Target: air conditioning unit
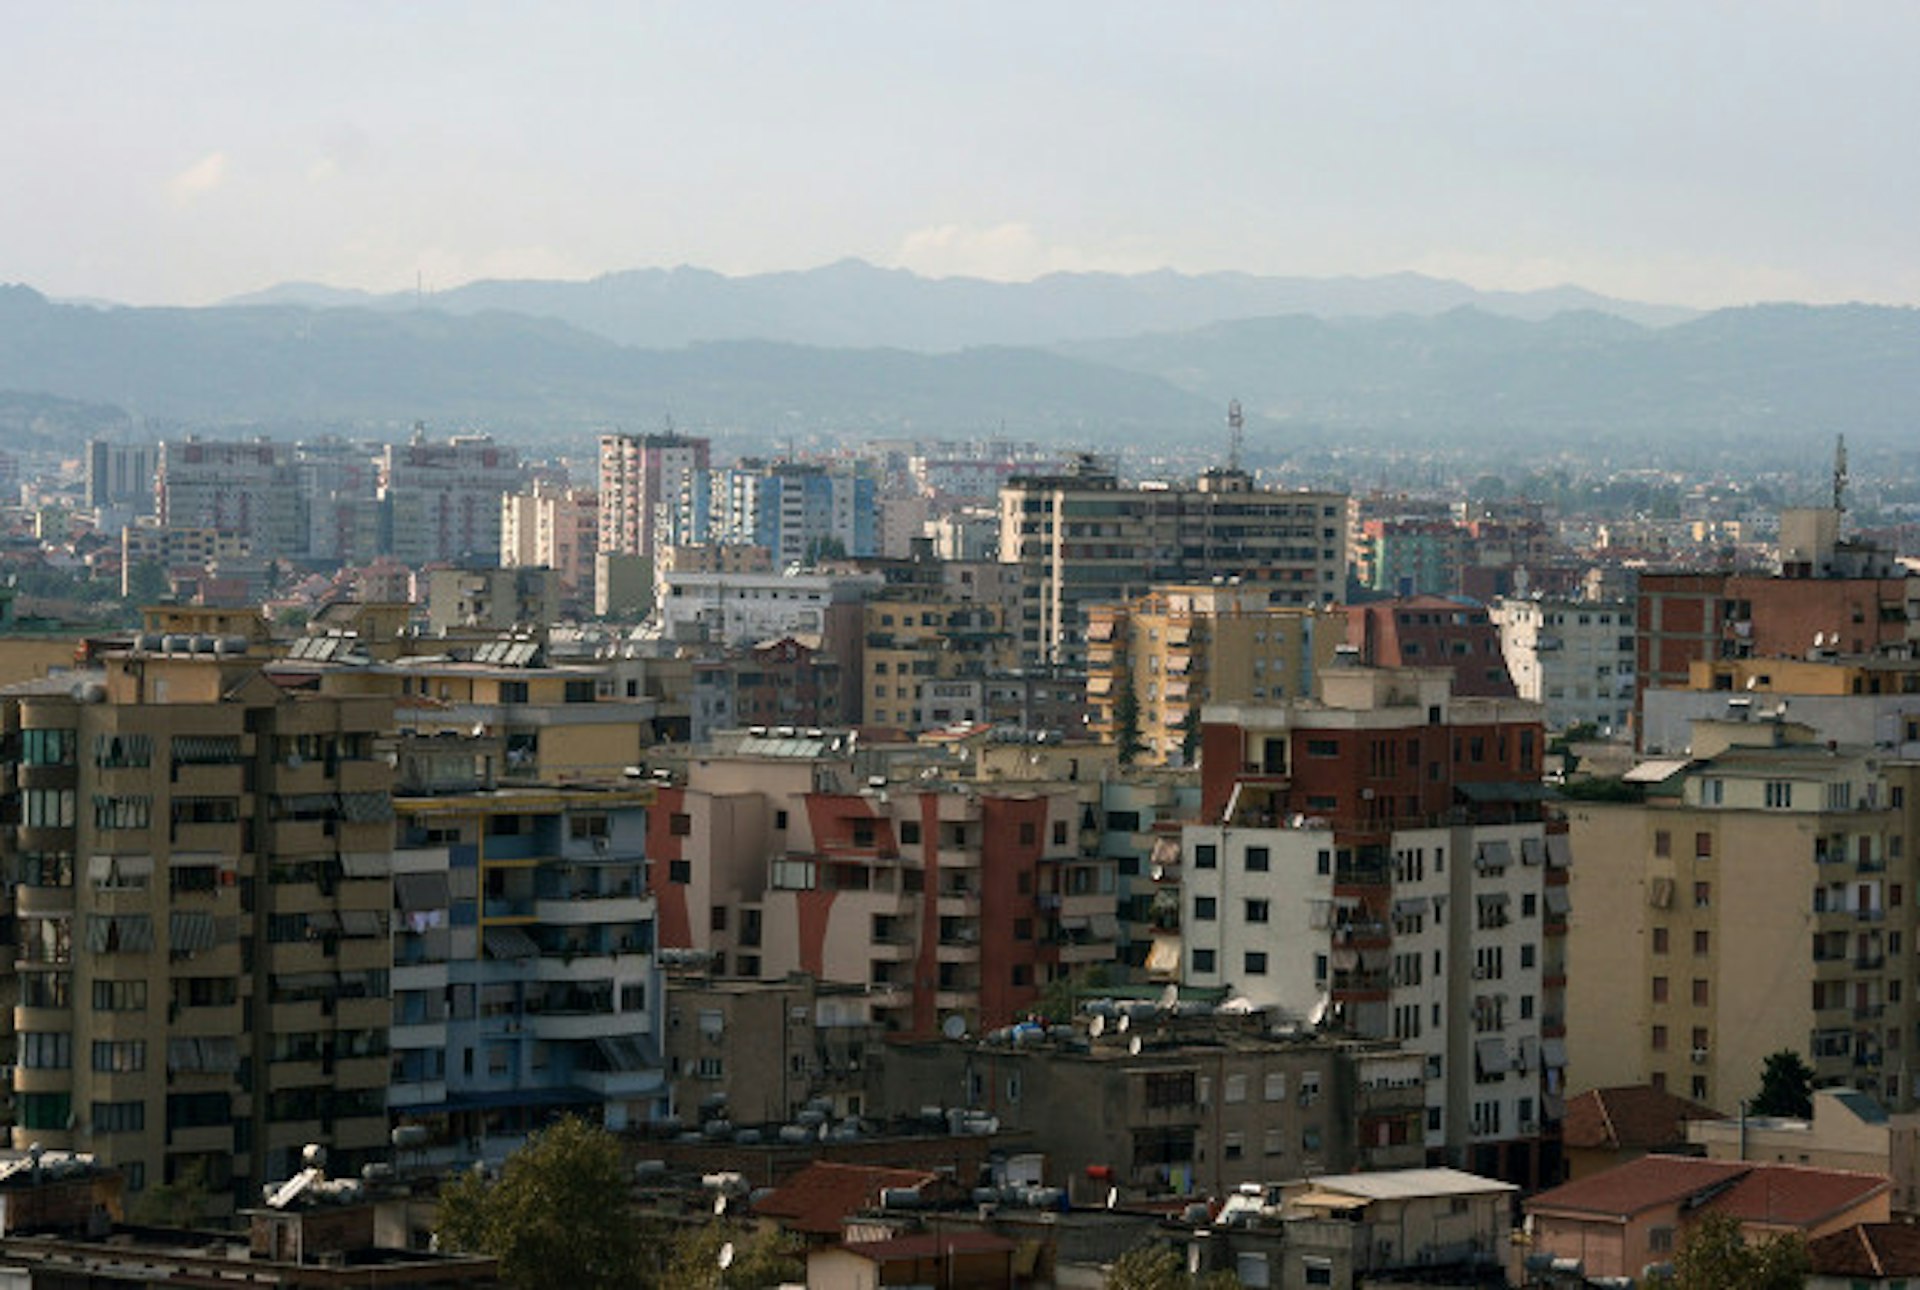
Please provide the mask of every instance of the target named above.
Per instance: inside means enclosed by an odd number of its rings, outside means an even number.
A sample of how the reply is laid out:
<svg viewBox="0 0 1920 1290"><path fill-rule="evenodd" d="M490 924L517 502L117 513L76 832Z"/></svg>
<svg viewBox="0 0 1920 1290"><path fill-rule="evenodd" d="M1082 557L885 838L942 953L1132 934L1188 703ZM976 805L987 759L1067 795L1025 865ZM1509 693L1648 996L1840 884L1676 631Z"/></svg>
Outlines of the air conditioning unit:
<svg viewBox="0 0 1920 1290"><path fill-rule="evenodd" d="M1472 970L1472 978L1476 980L1482 980L1487 979L1489 975L1489 971L1486 967L1476 965Z"/></svg>
<svg viewBox="0 0 1920 1290"><path fill-rule="evenodd" d="M1694 1064L1704 1064L1708 1061L1709 1051L1706 1047L1697 1047L1692 1050L1691 1057Z"/></svg>
<svg viewBox="0 0 1920 1290"><path fill-rule="evenodd" d="M1518 1133L1522 1136L1527 1136L1537 1132L1537 1124L1533 1121L1524 1119L1519 1121L1518 1126Z"/></svg>

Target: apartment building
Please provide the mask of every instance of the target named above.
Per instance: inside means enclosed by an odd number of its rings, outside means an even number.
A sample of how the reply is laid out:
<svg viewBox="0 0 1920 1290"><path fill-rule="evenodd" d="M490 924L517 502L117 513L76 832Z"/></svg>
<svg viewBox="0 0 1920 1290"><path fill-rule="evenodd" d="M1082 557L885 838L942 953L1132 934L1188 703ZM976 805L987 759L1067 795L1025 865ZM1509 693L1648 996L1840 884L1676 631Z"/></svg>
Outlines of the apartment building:
<svg viewBox="0 0 1920 1290"><path fill-rule="evenodd" d="M695 541L704 532L706 499L700 485L709 469L710 445L707 439L670 434L605 434L600 439L599 491L599 535L601 552L652 557L660 546Z"/></svg>
<svg viewBox="0 0 1920 1290"><path fill-rule="evenodd" d="M87 443L84 504L94 511L120 509L132 515L151 514L155 505L155 489L158 448L152 443L119 443L95 438Z"/></svg>
<svg viewBox="0 0 1920 1290"><path fill-rule="evenodd" d="M444 441L432 441L418 428L407 444L383 444L379 458L379 491L386 531L385 550L404 563L419 566L438 561L455 561L483 565L501 562L502 495L519 492L526 484L527 472L514 448L499 444L487 435L458 435Z"/></svg>
<svg viewBox="0 0 1920 1290"><path fill-rule="evenodd" d="M563 591L561 575L550 567L507 566L434 569L428 575L427 615L429 628L437 634L477 630L496 633L522 629L541 632L559 618Z"/></svg>
<svg viewBox="0 0 1920 1290"><path fill-rule="evenodd" d="M219 1195L246 1199L266 1180L291 1177L305 1144L322 1143L342 1170L386 1158L393 770L379 749L391 708L379 700L288 691L271 681L246 638L142 634L131 647L104 652L99 671L13 687L0 696L8 773L18 790L0 836L17 935L12 1075L15 1145L86 1151L121 1170L131 1193L196 1174Z"/></svg>
<svg viewBox="0 0 1920 1290"><path fill-rule="evenodd" d="M750 647L727 651L720 657L692 661L691 742L703 746L722 730L755 726L814 728L845 725L858 706L853 690L858 677L851 678L838 653L818 635L788 635Z"/></svg>
<svg viewBox="0 0 1920 1290"><path fill-rule="evenodd" d="M558 573L568 596L583 604L593 603L600 513L597 493L593 489L561 486L546 480L536 480L528 491L504 494L501 499L501 564L510 567L547 567Z"/></svg>
<svg viewBox="0 0 1920 1290"><path fill-rule="evenodd" d="M874 574L834 574L788 571L784 572L736 573L665 572L661 577L657 618L663 638L677 642L707 640L732 645L747 644L795 633L828 634L831 612L838 606L854 606L882 582Z"/></svg>
<svg viewBox="0 0 1920 1290"><path fill-rule="evenodd" d="M1187 984L1217 988L1355 1036L1396 1039L1427 1062L1424 1144L1431 1158L1522 1182L1555 1176L1552 1139L1565 1096L1567 836L1542 807L1540 710L1521 701L1459 696L1444 670L1386 670L1338 666L1321 673L1319 697L1280 704L1211 705L1204 713L1201 816L1181 831L1180 975Z"/></svg>
<svg viewBox="0 0 1920 1290"><path fill-rule="evenodd" d="M824 556L871 556L879 553L877 480L850 464L831 466L817 463L763 462L745 458L737 466L709 471L705 483L710 492L706 528L693 536L722 544L749 544L767 547L778 566L811 565Z"/></svg>
<svg viewBox="0 0 1920 1290"><path fill-rule="evenodd" d="M1002 1131L1028 1134L1079 1205L1102 1206L1111 1186L1135 1194L1219 1195L1261 1179L1404 1167L1422 1162L1424 1061L1392 1043L1362 1043L1312 1035L1276 1036L1263 1015L1174 1015L1151 1005L1099 1001L1107 1016L1097 1037L1076 1026L1067 1038L1009 1040L1009 1036L889 1044L882 1055L885 1105L904 1113L925 1105L991 1115ZM1129 1016L1129 1029L1118 1029L1117 1015Z"/></svg>
<svg viewBox="0 0 1920 1290"><path fill-rule="evenodd" d="M1151 764L1186 765L1198 747L1200 710L1204 703L1281 700L1312 694L1316 673L1331 662L1344 637L1345 621L1322 609L1273 606L1265 590L1226 583L1160 587L1149 595L1122 604L1090 606L1087 611L1089 732L1112 743L1127 735L1136 747L1135 761ZM1131 732L1120 730L1121 696L1131 686L1136 714Z"/></svg>
<svg viewBox="0 0 1920 1290"><path fill-rule="evenodd" d="M1894 657L1846 657L1824 649L1800 658L1766 658L1695 661L1683 686L1648 688L1642 698L1640 744L1648 755L1679 753L1688 748L1694 721L1749 717L1790 710L1794 722L1812 727L1821 737L1846 745L1873 745L1905 759L1920 758L1920 660Z"/></svg>
<svg viewBox="0 0 1920 1290"><path fill-rule="evenodd" d="M1113 471L1091 456L1082 456L1061 474L1012 476L1000 492L999 560L1019 567L1024 581L1018 639L1024 662L1086 667L1087 606L1144 597L1157 585L1238 576L1244 585L1264 588L1273 604L1301 607L1328 604L1344 596L1346 574L1345 495L1256 489L1249 474L1236 470L1209 471L1193 486L1154 485L1123 489Z"/></svg>
<svg viewBox="0 0 1920 1290"><path fill-rule="evenodd" d="M170 574L176 569L199 569L246 560L251 552L251 541L236 530L191 526L173 526L142 519L121 529L121 595L132 595L136 572L145 564Z"/></svg>
<svg viewBox="0 0 1920 1290"><path fill-rule="evenodd" d="M643 1125L666 1113L668 1094L661 1057L663 985L654 952L655 908L645 891L645 837L650 788L481 787L396 797L390 1109L396 1121L426 1127L425 1162L498 1161L555 1114L580 1111L616 1130Z"/></svg>
<svg viewBox="0 0 1920 1290"><path fill-rule="evenodd" d="M987 692L990 678L1010 670L1015 658L1012 636L998 604L895 585L865 603L864 610L863 674L858 688L863 724L913 732L954 724L988 720Z"/></svg>
<svg viewBox="0 0 1920 1290"><path fill-rule="evenodd" d="M1489 608L1507 670L1520 697L1542 705L1548 730L1559 732L1578 725L1591 725L1607 736L1627 730L1632 714L1634 687L1634 606L1630 603L1530 597L1507 597L1495 601Z"/></svg>
<svg viewBox="0 0 1920 1290"><path fill-rule="evenodd" d="M183 440L167 440L160 445L156 490L158 522L164 528L227 530L264 556L297 556L306 553L308 509L299 485L295 445L263 438L241 441L208 441L191 435Z"/></svg>
<svg viewBox="0 0 1920 1290"><path fill-rule="evenodd" d="M1823 742L1810 728L1783 719L1696 722L1689 757L1645 762L1626 776L1642 800L1571 802L1566 809L1582 866L1575 876L1577 918L1568 942L1570 1012L1579 1022L1568 1041L1581 1081L1600 1084L1650 1083L1731 1114L1754 1089L1766 1055L1789 1048L1808 1059L1820 1084L1852 1084L1897 1110L1916 1105L1908 1053L1917 1022L1909 963L1913 944L1913 861L1915 766L1876 749Z"/></svg>
<svg viewBox="0 0 1920 1290"><path fill-rule="evenodd" d="M1087 813L1078 787L960 782L937 773L896 784L856 756L848 737L834 733L746 732L688 765L687 782L662 788L649 832L650 887L660 901L661 945L702 952L715 974L770 979L798 970L824 980L866 983L876 1019L889 1032L930 1037L955 1015L971 1030L1007 1024L1032 1007L1046 983L1082 964L1112 962L1118 935L1112 862L1081 846Z"/></svg>
<svg viewBox="0 0 1920 1290"><path fill-rule="evenodd" d="M803 973L768 981L727 980L686 970L669 977L664 1045L675 1114L686 1125L720 1117L740 1126L792 1124L810 1105L839 1117L881 1115L884 1106L876 1099L883 1039L861 984L821 982Z"/></svg>
<svg viewBox="0 0 1920 1290"><path fill-rule="evenodd" d="M1355 649L1360 663L1381 668L1445 668L1453 673L1453 693L1464 696L1512 697L1517 693L1503 656L1501 636L1484 605L1465 597L1415 596L1347 606L1347 643Z"/></svg>

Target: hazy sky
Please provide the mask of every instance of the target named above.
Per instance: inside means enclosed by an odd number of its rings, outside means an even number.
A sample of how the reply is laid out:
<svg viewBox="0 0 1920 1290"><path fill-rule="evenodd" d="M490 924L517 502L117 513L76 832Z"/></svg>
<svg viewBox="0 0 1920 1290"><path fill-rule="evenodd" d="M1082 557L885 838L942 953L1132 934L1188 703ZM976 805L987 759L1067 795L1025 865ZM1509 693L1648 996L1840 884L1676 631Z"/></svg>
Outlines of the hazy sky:
<svg viewBox="0 0 1920 1290"><path fill-rule="evenodd" d="M734 273L809 267L850 255L933 274L1023 278L1051 270L1180 268L1322 275L1419 270L1495 288L1575 282L1622 296L1706 305L1768 299L1920 301L1920 6L1913 3L1329 1L1325 3L738 0L649 3L99 3L0 0L0 276L58 295L197 304L293 278L384 290L497 276L585 277L621 268L694 264Z"/></svg>

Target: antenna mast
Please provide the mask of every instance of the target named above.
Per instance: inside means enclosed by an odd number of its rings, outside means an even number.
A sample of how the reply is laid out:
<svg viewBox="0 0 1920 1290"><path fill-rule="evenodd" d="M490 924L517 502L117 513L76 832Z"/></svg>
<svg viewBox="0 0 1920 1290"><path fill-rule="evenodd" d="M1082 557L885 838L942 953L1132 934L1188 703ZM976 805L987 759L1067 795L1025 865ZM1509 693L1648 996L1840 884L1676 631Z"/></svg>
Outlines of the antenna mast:
<svg viewBox="0 0 1920 1290"><path fill-rule="evenodd" d="M1244 421L1241 404L1236 398L1230 401L1227 417L1227 424L1229 432L1229 470L1240 471L1243 440Z"/></svg>
<svg viewBox="0 0 1920 1290"><path fill-rule="evenodd" d="M1832 507L1837 513L1845 514L1844 495L1848 480L1847 455L1844 434L1837 436L1832 481Z"/></svg>

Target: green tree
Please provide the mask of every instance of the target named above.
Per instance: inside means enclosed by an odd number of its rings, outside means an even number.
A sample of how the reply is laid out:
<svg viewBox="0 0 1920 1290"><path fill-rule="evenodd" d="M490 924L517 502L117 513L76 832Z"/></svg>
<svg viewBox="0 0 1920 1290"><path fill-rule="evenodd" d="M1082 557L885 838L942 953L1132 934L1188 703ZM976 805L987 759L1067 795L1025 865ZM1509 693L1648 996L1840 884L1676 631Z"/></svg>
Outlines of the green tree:
<svg viewBox="0 0 1920 1290"><path fill-rule="evenodd" d="M1115 742L1118 749L1118 761L1123 765L1129 765L1145 750L1140 737L1140 704L1131 673L1125 671L1118 679L1118 691L1114 705Z"/></svg>
<svg viewBox="0 0 1920 1290"><path fill-rule="evenodd" d="M628 1180L619 1142L611 1133L571 1115L538 1132L508 1158L495 1182L475 1173L463 1175L442 1189L436 1233L446 1250L489 1254L499 1260L503 1282L518 1290L616 1290L642 1283L643 1235L628 1206Z"/></svg>
<svg viewBox="0 0 1920 1290"><path fill-rule="evenodd" d="M165 570L159 562L149 560L137 562L127 572L126 584L127 588L126 598L138 608L155 604L170 594L170 586Z"/></svg>
<svg viewBox="0 0 1920 1290"><path fill-rule="evenodd" d="M1759 1089L1748 1109L1755 1115L1787 1117L1805 1119L1812 1115L1812 1084L1814 1072L1795 1050L1783 1049L1765 1058Z"/></svg>
<svg viewBox="0 0 1920 1290"><path fill-rule="evenodd" d="M1805 1240L1797 1233L1782 1233L1755 1244L1747 1243L1737 1219L1710 1211L1688 1227L1674 1259L1673 1273L1653 1283L1677 1290L1728 1290L1731 1286L1747 1290L1800 1290L1812 1268Z"/></svg>
<svg viewBox="0 0 1920 1290"><path fill-rule="evenodd" d="M164 1227L192 1228L209 1213L213 1196L206 1179L204 1163L195 1158L179 1170L173 1180L148 1187L140 1193L131 1208L130 1216L135 1223Z"/></svg>
<svg viewBox="0 0 1920 1290"><path fill-rule="evenodd" d="M1103 1284L1106 1290L1239 1290L1242 1284L1234 1273L1222 1270L1211 1271L1196 1277L1185 1271L1185 1259L1179 1250L1171 1244L1150 1241L1126 1252L1110 1266Z"/></svg>
<svg viewBox="0 0 1920 1290"><path fill-rule="evenodd" d="M717 1286L745 1290L805 1281L805 1243L795 1235L776 1230L761 1230L714 1222L680 1230L671 1241L667 1267L660 1281L660 1290L709 1290ZM721 1250L731 1243L734 1252L723 1272L719 1267Z"/></svg>
<svg viewBox="0 0 1920 1290"><path fill-rule="evenodd" d="M1093 963L1049 981L1042 989L1034 1011L1051 1022L1062 1023L1072 1020L1079 999L1096 993L1112 984L1112 974L1106 964Z"/></svg>

